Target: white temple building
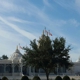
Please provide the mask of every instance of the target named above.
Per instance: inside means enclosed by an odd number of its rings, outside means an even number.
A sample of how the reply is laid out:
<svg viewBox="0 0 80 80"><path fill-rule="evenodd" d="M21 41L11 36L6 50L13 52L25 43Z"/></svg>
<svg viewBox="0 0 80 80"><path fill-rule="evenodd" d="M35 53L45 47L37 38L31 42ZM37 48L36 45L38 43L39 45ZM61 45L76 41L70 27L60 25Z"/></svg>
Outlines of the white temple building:
<svg viewBox="0 0 80 80"><path fill-rule="evenodd" d="M35 75L45 75L44 71L41 69L37 70L37 69L31 67L27 67L26 69L26 67L22 65L22 55L19 50L18 47L17 47L15 51L10 57L11 58L7 59L0 60L0 77L7 76L11 78L16 78L14 77L19 78L21 78L23 74L24 75L30 76ZM70 75L80 75L80 58L76 61L78 62L73 62L74 65L70 68L72 69L66 71L65 68L57 68L59 74L61 75L65 74ZM56 75L53 73L51 73L51 75Z"/></svg>
<svg viewBox="0 0 80 80"><path fill-rule="evenodd" d="M22 74L22 62L21 64L22 55L18 49L18 46L17 48L14 53L13 53L9 59L6 59L0 60L0 76L14 76L12 75L17 76L18 76Z"/></svg>

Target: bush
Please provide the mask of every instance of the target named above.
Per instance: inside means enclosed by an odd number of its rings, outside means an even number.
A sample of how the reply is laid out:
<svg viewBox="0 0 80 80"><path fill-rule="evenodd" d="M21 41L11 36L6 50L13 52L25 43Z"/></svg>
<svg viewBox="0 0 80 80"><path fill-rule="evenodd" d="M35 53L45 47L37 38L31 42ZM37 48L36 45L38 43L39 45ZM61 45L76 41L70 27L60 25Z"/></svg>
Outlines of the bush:
<svg viewBox="0 0 80 80"><path fill-rule="evenodd" d="M73 77L71 80L75 80Z"/></svg>
<svg viewBox="0 0 80 80"><path fill-rule="evenodd" d="M40 77L36 76L35 77L34 75L33 80L41 80Z"/></svg>
<svg viewBox="0 0 80 80"><path fill-rule="evenodd" d="M58 76L54 79L57 80L61 80L63 79L59 76Z"/></svg>
<svg viewBox="0 0 80 80"><path fill-rule="evenodd" d="M8 80L8 78L4 76L3 78L2 76L2 80Z"/></svg>
<svg viewBox="0 0 80 80"><path fill-rule="evenodd" d="M65 76L64 75L63 80L70 80L69 76Z"/></svg>
<svg viewBox="0 0 80 80"><path fill-rule="evenodd" d="M21 80L28 80L30 79L26 76L22 76Z"/></svg>

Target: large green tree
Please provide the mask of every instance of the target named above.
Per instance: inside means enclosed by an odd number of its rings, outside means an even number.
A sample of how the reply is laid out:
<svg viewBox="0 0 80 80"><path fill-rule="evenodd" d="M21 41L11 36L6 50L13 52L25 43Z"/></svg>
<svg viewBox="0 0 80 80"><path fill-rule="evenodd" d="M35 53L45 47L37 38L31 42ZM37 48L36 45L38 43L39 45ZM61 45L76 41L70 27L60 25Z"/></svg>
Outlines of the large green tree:
<svg viewBox="0 0 80 80"><path fill-rule="evenodd" d="M69 58L70 58L69 54L68 54L70 50L70 46L66 47L65 44L65 39L63 37L57 38L54 39L56 40L51 40L49 36L44 34L44 32L41 37L40 37L38 41L35 40L35 38L32 42L31 40L30 47L26 47L24 48L26 52L27 53L23 55L23 63L26 67L28 65L39 69L40 68L41 68L45 71L47 79L48 80L49 80L49 74L53 71L55 71L55 69L57 66L57 65L61 66L65 66L67 70L71 65Z"/></svg>

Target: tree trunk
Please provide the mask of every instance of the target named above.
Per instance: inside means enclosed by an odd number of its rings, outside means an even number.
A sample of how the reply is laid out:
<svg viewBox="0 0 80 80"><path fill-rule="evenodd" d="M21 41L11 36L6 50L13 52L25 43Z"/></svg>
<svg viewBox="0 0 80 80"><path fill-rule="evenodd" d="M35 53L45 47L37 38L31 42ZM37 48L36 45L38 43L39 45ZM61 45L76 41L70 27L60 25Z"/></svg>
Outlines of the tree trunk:
<svg viewBox="0 0 80 80"><path fill-rule="evenodd" d="M46 73L47 80L49 80L49 73Z"/></svg>

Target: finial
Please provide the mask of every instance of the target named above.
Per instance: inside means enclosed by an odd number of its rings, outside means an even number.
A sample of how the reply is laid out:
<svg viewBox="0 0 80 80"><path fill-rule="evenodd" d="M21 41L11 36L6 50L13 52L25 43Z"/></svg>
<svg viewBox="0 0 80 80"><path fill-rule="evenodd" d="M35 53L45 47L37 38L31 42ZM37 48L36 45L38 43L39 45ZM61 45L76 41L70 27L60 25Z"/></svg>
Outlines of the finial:
<svg viewBox="0 0 80 80"><path fill-rule="evenodd" d="M18 48L18 44L16 48L17 50Z"/></svg>
<svg viewBox="0 0 80 80"><path fill-rule="evenodd" d="M43 36L44 34L44 29L43 31Z"/></svg>

